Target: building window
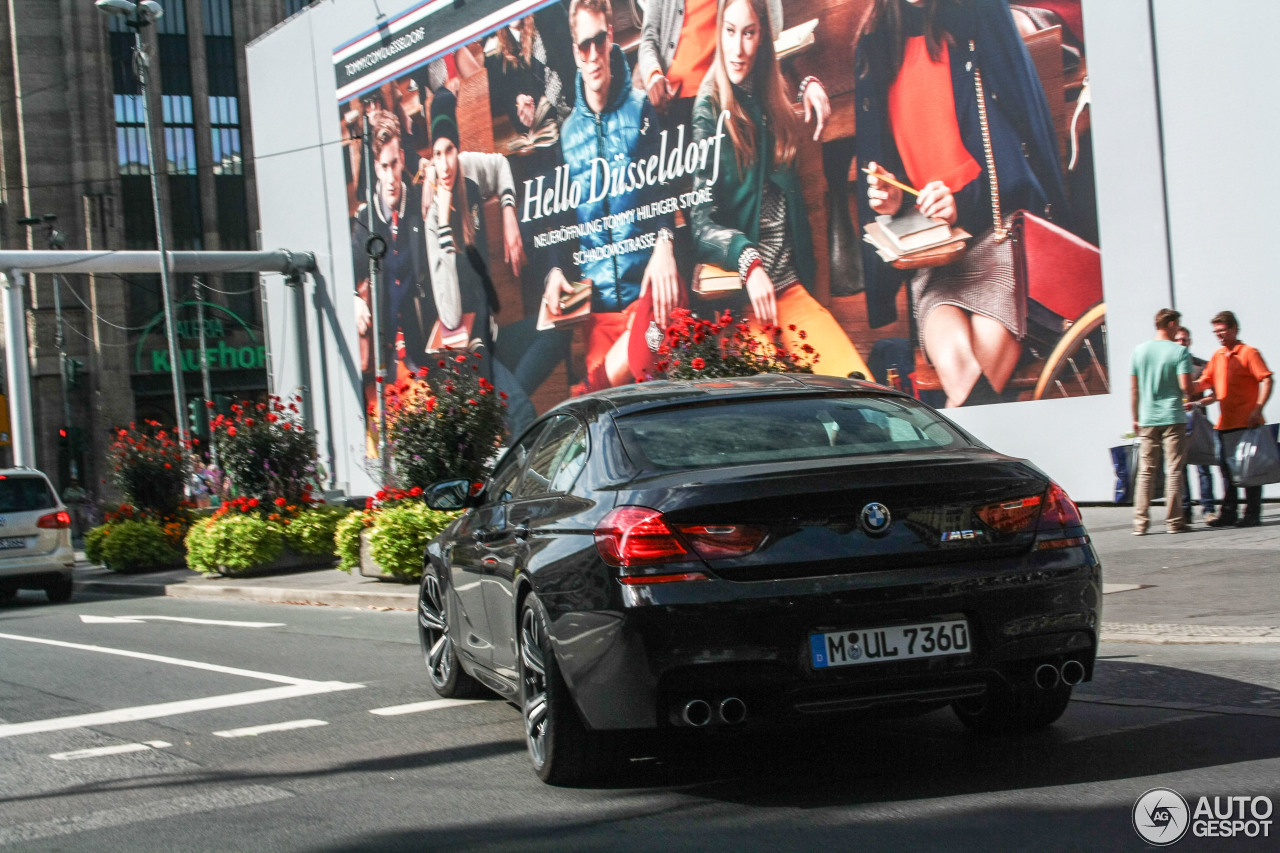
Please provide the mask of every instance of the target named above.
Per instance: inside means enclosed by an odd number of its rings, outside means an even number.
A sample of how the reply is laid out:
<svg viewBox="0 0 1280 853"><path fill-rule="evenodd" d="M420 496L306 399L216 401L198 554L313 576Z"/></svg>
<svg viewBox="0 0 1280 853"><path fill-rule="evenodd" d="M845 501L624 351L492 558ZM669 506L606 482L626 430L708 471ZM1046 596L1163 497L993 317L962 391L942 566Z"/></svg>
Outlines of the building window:
<svg viewBox="0 0 1280 853"><path fill-rule="evenodd" d="M192 97L188 95L162 95L162 102L166 156L166 170L169 175L188 175L193 176L197 174L197 158L195 142L195 129L192 108Z"/></svg>
<svg viewBox="0 0 1280 853"><path fill-rule="evenodd" d="M121 175L149 175L149 163L145 132L145 120L141 95L115 94L114 99L119 171Z"/></svg>
<svg viewBox="0 0 1280 853"><path fill-rule="evenodd" d="M295 14L305 7L311 4L312 0L286 0L285 5L286 18Z"/></svg>
<svg viewBox="0 0 1280 853"><path fill-rule="evenodd" d="M214 173L218 175L243 175L243 170L239 102L239 88L236 64L236 50L233 35L231 11L229 0L203 0L206 58L208 81L211 147Z"/></svg>

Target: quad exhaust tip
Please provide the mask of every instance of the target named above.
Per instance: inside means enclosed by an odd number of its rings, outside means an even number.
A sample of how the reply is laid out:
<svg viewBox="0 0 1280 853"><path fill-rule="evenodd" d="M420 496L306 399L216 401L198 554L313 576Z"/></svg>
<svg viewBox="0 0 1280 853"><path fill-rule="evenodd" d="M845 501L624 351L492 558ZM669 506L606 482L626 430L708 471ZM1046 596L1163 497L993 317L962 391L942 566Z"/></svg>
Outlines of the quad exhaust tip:
<svg viewBox="0 0 1280 853"><path fill-rule="evenodd" d="M1041 665L1035 670L1034 677L1034 681L1037 687L1044 690L1050 690L1057 686L1059 682L1059 672L1057 668L1051 664L1046 663Z"/></svg>
<svg viewBox="0 0 1280 853"><path fill-rule="evenodd" d="M745 704L741 699L734 697L727 697L720 702L719 707L719 714L720 718L723 723L733 725L741 723L746 719L747 713L747 709Z"/></svg>
<svg viewBox="0 0 1280 853"><path fill-rule="evenodd" d="M682 711L681 717L685 723L694 727L704 727L711 721L711 707L706 701L699 699L688 701Z"/></svg>
<svg viewBox="0 0 1280 853"><path fill-rule="evenodd" d="M1074 660L1068 660L1062 664L1060 672L1062 681L1065 685L1072 686L1077 685L1083 681L1085 676L1085 668L1081 662Z"/></svg>

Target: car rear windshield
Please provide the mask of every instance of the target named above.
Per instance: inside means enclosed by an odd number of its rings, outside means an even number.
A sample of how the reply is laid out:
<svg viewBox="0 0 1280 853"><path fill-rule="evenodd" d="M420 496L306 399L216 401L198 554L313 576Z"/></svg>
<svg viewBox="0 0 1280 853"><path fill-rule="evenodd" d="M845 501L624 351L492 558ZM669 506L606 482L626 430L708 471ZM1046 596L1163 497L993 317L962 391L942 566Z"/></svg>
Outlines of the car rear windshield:
<svg viewBox="0 0 1280 853"><path fill-rule="evenodd" d="M965 448L974 446L966 437L927 408L907 399L866 396L826 397L738 400L636 413L616 419L625 449L634 461L646 470L704 468L765 462Z"/></svg>
<svg viewBox="0 0 1280 853"><path fill-rule="evenodd" d="M33 476L9 476L0 480L0 513L9 513L31 511L54 508L57 504L56 500L44 478Z"/></svg>

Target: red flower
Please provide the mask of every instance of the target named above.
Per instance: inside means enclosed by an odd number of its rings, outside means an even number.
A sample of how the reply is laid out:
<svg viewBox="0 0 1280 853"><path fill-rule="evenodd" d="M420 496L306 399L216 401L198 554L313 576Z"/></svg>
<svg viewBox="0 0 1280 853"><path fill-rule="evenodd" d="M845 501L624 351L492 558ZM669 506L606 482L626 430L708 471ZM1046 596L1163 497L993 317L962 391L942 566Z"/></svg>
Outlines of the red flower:
<svg viewBox="0 0 1280 853"><path fill-rule="evenodd" d="M237 431L236 427L232 426L228 428L227 433L229 437L234 437L237 435Z"/></svg>
<svg viewBox="0 0 1280 853"><path fill-rule="evenodd" d="M472 398L468 398L468 400L466 401L468 405L472 405L473 406L478 405L477 401L476 400Z"/></svg>
<svg viewBox="0 0 1280 853"><path fill-rule="evenodd" d="M274 413L268 413L267 417L268 423L274 423L278 421L279 417Z"/></svg>
<svg viewBox="0 0 1280 853"><path fill-rule="evenodd" d="M508 400L508 395L504 392L499 391L499 395L500 399L504 400Z"/></svg>
<svg viewBox="0 0 1280 853"><path fill-rule="evenodd" d="M207 409L211 409L215 408L215 404L214 401L207 401L206 400L205 405Z"/></svg>
<svg viewBox="0 0 1280 853"><path fill-rule="evenodd" d="M253 427L255 422L253 418L248 418L245 422L247 427Z"/></svg>
<svg viewBox="0 0 1280 853"><path fill-rule="evenodd" d="M386 490L380 490L375 493L375 498L380 502L386 499L387 495Z"/></svg>
<svg viewBox="0 0 1280 853"><path fill-rule="evenodd" d="M274 504L279 507L283 507L287 502L284 497L279 497L274 500Z"/></svg>
<svg viewBox="0 0 1280 853"><path fill-rule="evenodd" d="M420 487L415 486L409 490L409 495L412 497L420 497L423 491Z"/></svg>
<svg viewBox="0 0 1280 853"><path fill-rule="evenodd" d="M428 375L428 369L425 367L419 367L417 373L419 376L424 377Z"/></svg>
<svg viewBox="0 0 1280 853"><path fill-rule="evenodd" d="M455 357L455 362L460 364L465 363L467 359L465 355L460 355Z"/></svg>
<svg viewBox="0 0 1280 853"><path fill-rule="evenodd" d="M788 329L793 332L797 331L797 328L795 324L788 324Z"/></svg>
<svg viewBox="0 0 1280 853"><path fill-rule="evenodd" d="M259 504L258 498L250 498L247 502L247 506L251 508L256 508Z"/></svg>
<svg viewBox="0 0 1280 853"><path fill-rule="evenodd" d="M696 357L691 360L690 365L694 370L702 370L705 366L705 360L701 357Z"/></svg>

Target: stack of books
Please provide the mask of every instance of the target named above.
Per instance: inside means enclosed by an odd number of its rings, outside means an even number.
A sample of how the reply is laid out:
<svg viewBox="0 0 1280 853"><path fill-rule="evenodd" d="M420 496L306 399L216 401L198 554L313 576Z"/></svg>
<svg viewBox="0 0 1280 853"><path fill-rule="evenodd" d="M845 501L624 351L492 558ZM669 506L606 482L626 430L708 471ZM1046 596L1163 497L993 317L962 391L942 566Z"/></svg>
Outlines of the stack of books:
<svg viewBox="0 0 1280 853"><path fill-rule="evenodd" d="M883 260L890 263L907 260L927 252L931 253L957 251L971 235L963 229L953 227L941 220L926 216L912 203L904 211L893 217L882 215L864 228L864 240L872 245Z"/></svg>
<svg viewBox="0 0 1280 853"><path fill-rule="evenodd" d="M536 329L542 331L573 324L589 317L591 312L592 281L586 280L571 282L572 290L566 293L562 293L559 302L560 314L555 316L551 315L544 302L540 307Z"/></svg>

